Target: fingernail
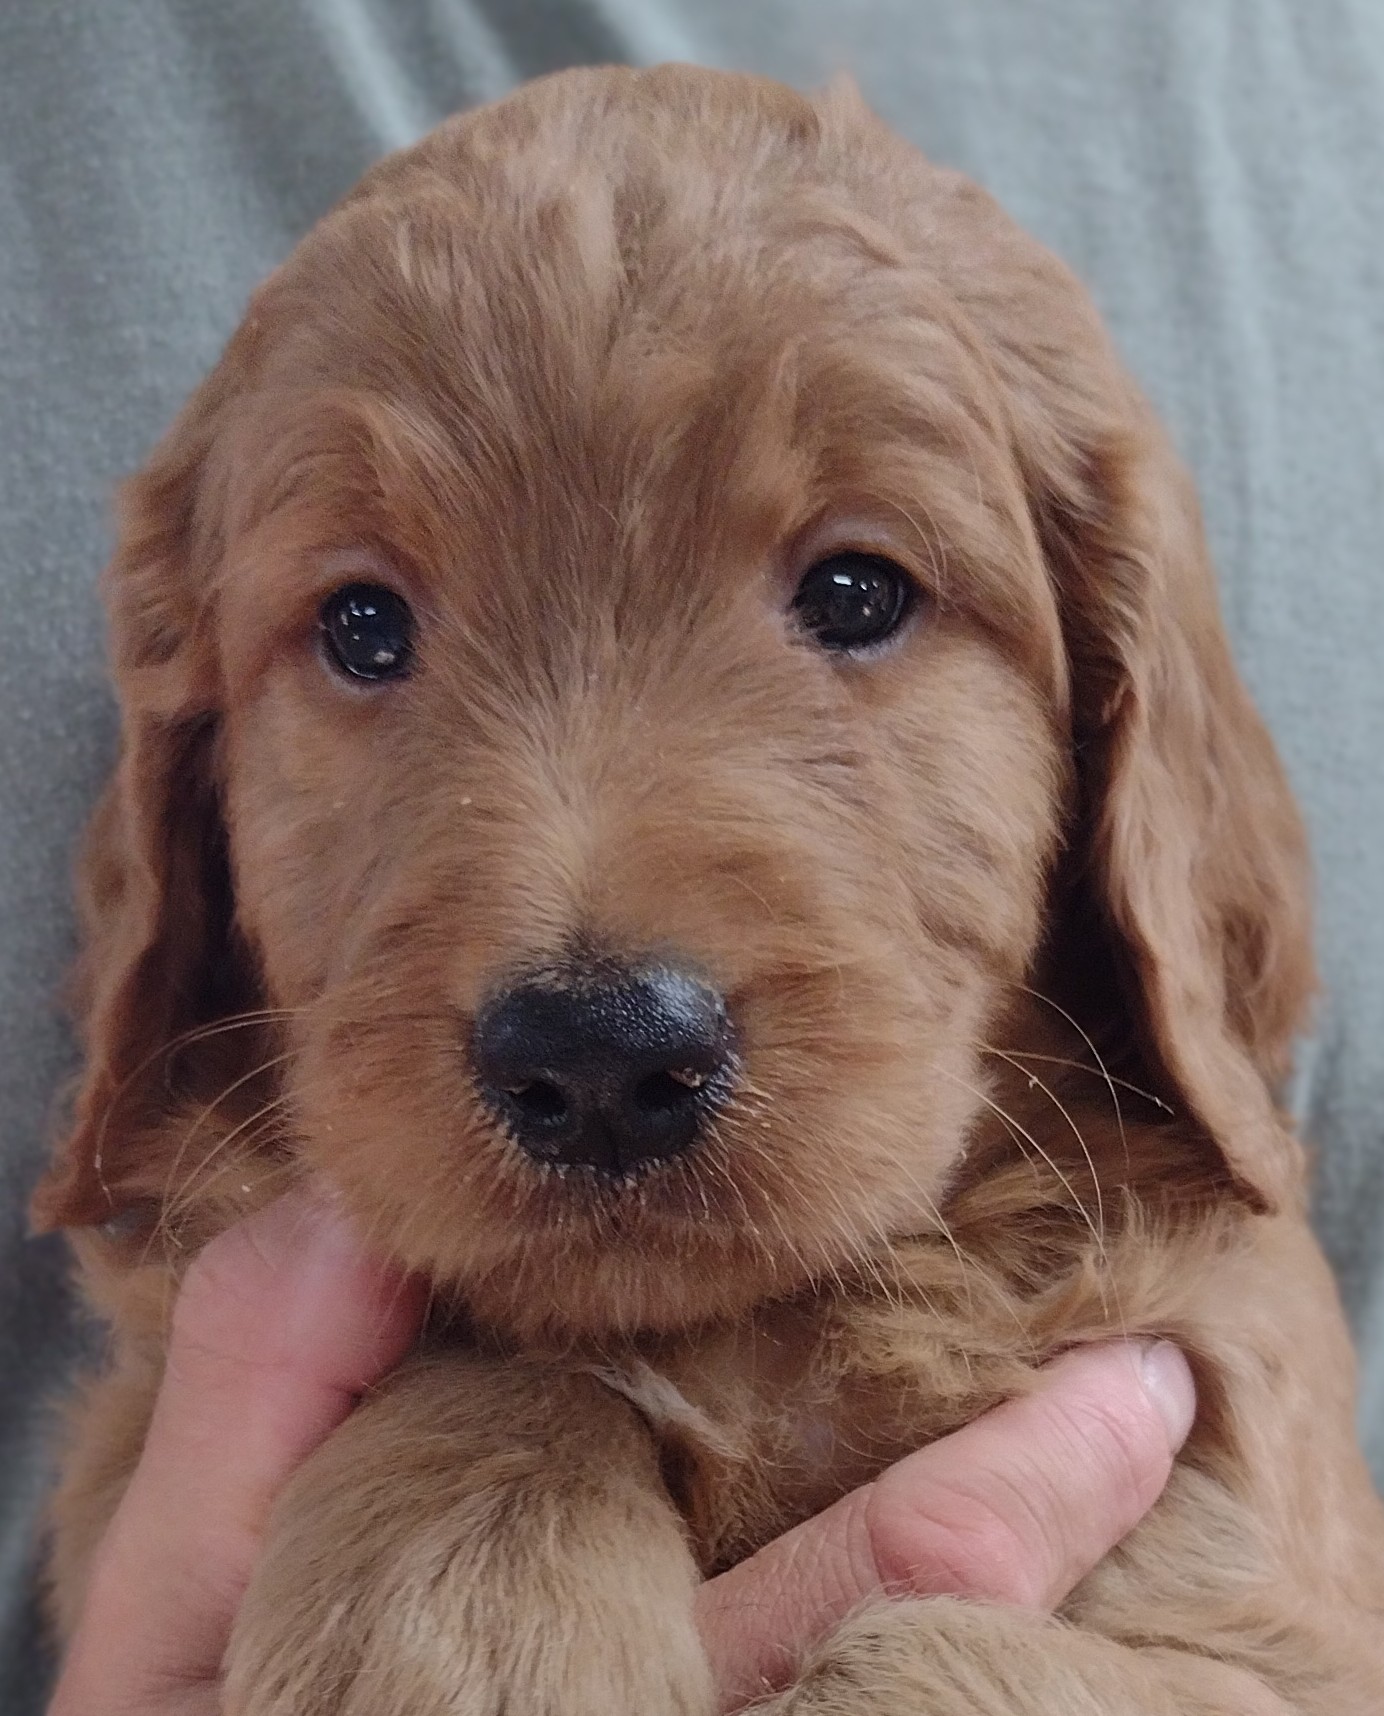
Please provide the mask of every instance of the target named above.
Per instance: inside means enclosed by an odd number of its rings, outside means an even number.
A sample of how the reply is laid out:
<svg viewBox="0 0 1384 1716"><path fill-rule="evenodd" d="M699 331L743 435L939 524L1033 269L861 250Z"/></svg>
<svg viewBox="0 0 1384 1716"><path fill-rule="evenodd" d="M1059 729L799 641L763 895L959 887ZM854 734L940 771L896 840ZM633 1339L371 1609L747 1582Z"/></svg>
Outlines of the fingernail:
<svg viewBox="0 0 1384 1716"><path fill-rule="evenodd" d="M1195 1386L1190 1366L1182 1352L1169 1341L1155 1341L1143 1346L1140 1364L1141 1377L1146 1393L1164 1422L1171 1450L1176 1453L1186 1440L1195 1418L1196 1406Z"/></svg>

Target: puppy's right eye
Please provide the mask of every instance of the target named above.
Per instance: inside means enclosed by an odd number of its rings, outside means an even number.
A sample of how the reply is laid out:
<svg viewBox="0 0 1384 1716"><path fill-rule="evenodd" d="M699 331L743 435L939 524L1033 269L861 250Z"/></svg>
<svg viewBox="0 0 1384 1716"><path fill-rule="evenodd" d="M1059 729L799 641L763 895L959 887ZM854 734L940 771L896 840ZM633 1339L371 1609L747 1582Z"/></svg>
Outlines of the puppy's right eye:
<svg viewBox="0 0 1384 1716"><path fill-rule="evenodd" d="M414 618L407 604L394 591L382 586L355 582L330 594L320 609L319 623L327 656L338 669L350 677L375 681L401 677L408 673L413 657Z"/></svg>
<svg viewBox="0 0 1384 1716"><path fill-rule="evenodd" d="M802 578L792 603L798 622L821 647L836 654L863 654L898 632L916 602L916 588L902 568L883 556L847 550L830 556L813 565Z"/></svg>

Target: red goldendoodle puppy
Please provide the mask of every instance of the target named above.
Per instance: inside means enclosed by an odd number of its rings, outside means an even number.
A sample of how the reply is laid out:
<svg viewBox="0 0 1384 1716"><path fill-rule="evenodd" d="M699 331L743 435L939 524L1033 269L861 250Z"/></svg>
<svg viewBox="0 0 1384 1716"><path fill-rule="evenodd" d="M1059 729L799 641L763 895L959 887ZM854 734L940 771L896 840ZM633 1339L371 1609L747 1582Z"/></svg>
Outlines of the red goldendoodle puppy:
<svg viewBox="0 0 1384 1716"><path fill-rule="evenodd" d="M159 1371L171 1282L207 1236L305 1174L334 1186L381 1249L431 1282L437 1307L424 1349L319 1450L282 1499L227 1662L234 1716L644 1716L708 1710L708 1679L689 1614L692 1586L918 1444L1019 1390L1054 1350L1123 1330L1175 1337L1197 1363L1204 1409L1162 1503L1053 1618L940 1600L882 1602L845 1624L766 1710L891 1716L1371 1712L1384 1708L1384 1525L1352 1436L1352 1360L1330 1280L1303 1218L1302 1155L1271 1098L1312 986L1303 838L1277 760L1228 658L1191 486L1072 278L968 182L925 163L840 87L812 100L756 79L669 68L565 73L457 120L374 169L260 290L224 357L126 495L109 586L125 744L86 859L85 1080L39 1219L73 1226L91 1293L115 1326L112 1368L85 1395L57 1509L57 1607L72 1614L89 1554L135 1461Z"/></svg>

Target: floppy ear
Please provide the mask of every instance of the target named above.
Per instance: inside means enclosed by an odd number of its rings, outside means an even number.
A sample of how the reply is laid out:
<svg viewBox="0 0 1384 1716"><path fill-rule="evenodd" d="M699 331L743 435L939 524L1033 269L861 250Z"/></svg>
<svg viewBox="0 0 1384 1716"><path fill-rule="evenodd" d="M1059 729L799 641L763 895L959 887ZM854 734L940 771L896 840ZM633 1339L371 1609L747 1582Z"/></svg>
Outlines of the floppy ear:
<svg viewBox="0 0 1384 1716"><path fill-rule="evenodd" d="M1164 433L1096 335L1086 387L1069 392L1028 455L1036 514L1058 589L1071 666L1085 892L1110 942L1146 1057L1183 1113L1200 1124L1247 1202L1266 1210L1294 1194L1300 1162L1273 1103L1314 988L1308 859L1303 828L1274 747L1233 664L1222 623L1194 488Z"/></svg>
<svg viewBox="0 0 1384 1716"><path fill-rule="evenodd" d="M948 288L996 381L1060 609L1071 673L1073 745L1080 798L1069 915L1058 957L1072 953L1101 989L1111 967L1124 993L1126 1018L1153 1081L1201 1131L1245 1201L1265 1210L1298 1194L1302 1159L1273 1101L1315 986L1310 934L1310 879L1304 832L1279 760L1229 656L1192 481L1116 356L1093 304L1072 274L961 174L933 167L866 117L848 90L837 87L823 108L854 133L874 125L873 183L889 186L891 217L909 237L921 269Z"/></svg>
<svg viewBox="0 0 1384 1716"><path fill-rule="evenodd" d="M86 1054L70 1127L33 1199L32 1218L39 1229L104 1222L132 1203L161 1194L169 1129L159 1124L179 1097L206 1087L210 1067L196 1046L180 1057L169 1046L200 1027L256 1003L250 963L236 942L216 778L218 689L215 659L206 623L210 575L221 550L204 484L208 454L233 384L235 347L191 401L146 467L121 491L119 545L104 580L122 725L118 767L89 829L78 878L83 947L75 984L75 1008Z"/></svg>
<svg viewBox="0 0 1384 1716"><path fill-rule="evenodd" d="M920 179L915 156L909 217L920 256L953 290L1000 384L1015 451L1058 601L1070 667L1078 823L1063 948L1103 988L1113 967L1143 1069L1182 1115L1197 1125L1246 1202L1266 1210L1299 1193L1301 1156L1273 1101L1316 984L1310 937L1310 874L1303 828L1276 752L1233 664L1224 632L1194 487L1163 430L1119 362L1093 304L1073 274L1005 216L989 196L956 174L929 168Z"/></svg>

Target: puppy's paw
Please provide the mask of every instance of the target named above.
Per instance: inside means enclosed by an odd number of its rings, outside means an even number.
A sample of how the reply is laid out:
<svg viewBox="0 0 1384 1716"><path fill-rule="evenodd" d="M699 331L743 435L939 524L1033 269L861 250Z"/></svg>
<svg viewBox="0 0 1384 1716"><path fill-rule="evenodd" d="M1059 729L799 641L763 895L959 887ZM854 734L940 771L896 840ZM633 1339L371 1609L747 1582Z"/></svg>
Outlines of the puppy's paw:
<svg viewBox="0 0 1384 1716"><path fill-rule="evenodd" d="M695 1631L686 1592L670 1590L656 1563L632 1548L623 1567L566 1545L540 1559L537 1544L497 1565L438 1537L381 1566L378 1580L349 1590L325 1568L314 1583L283 1585L277 1576L259 1580L243 1609L227 1664L225 1716L710 1716L715 1707L707 1663Z"/></svg>
<svg viewBox="0 0 1384 1716"><path fill-rule="evenodd" d="M422 1369L358 1411L300 1470L275 1509L262 1558L238 1617L226 1665L225 1716L709 1716L715 1707L710 1672L692 1621L697 1576L682 1524L661 1487L647 1437L624 1403L586 1378L569 1383L475 1365Z"/></svg>

